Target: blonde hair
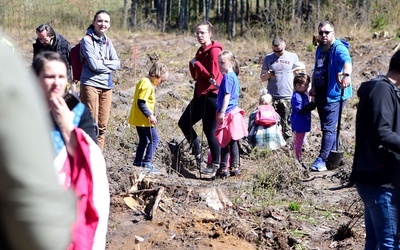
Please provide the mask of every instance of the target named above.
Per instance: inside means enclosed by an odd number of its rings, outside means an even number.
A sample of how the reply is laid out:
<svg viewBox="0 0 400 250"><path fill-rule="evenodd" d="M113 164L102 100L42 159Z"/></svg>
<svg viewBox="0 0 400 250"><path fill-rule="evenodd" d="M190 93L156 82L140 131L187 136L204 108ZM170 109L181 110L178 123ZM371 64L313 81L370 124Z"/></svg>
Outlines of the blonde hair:
<svg viewBox="0 0 400 250"><path fill-rule="evenodd" d="M260 96L259 104L261 105L264 105L269 104L269 106L272 102L272 96L269 94L267 93Z"/></svg>
<svg viewBox="0 0 400 250"><path fill-rule="evenodd" d="M226 58L228 62L232 65L233 70L237 76L239 75L240 71L239 63L236 58L234 54L231 52L226 50L219 52L219 57L222 58Z"/></svg>
<svg viewBox="0 0 400 250"><path fill-rule="evenodd" d="M156 61L152 66L149 71L149 76L150 76L154 77L159 78L167 73L168 73L168 69L166 65L160 61Z"/></svg>

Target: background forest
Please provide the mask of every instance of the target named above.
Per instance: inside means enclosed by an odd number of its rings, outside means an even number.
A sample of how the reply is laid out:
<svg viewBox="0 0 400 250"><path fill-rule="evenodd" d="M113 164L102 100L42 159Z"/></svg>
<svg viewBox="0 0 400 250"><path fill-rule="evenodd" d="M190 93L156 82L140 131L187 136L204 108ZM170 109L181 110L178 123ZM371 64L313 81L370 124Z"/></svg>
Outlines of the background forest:
<svg viewBox="0 0 400 250"><path fill-rule="evenodd" d="M385 29L397 34L400 8L396 0L343 0L339 1L325 0L151 0L39 0L0 0L0 27L4 32L32 30L41 23L48 23L57 29L84 31L91 21L94 12L100 9L107 9L112 15L113 29L131 31L146 30L150 29L165 32L183 32L192 31L194 26L199 20L208 19L217 27L220 35L224 33L227 38L252 35L261 38L279 35L286 37L290 35L314 32L319 22L323 20L330 20L337 27L355 32L359 30L377 31Z"/></svg>

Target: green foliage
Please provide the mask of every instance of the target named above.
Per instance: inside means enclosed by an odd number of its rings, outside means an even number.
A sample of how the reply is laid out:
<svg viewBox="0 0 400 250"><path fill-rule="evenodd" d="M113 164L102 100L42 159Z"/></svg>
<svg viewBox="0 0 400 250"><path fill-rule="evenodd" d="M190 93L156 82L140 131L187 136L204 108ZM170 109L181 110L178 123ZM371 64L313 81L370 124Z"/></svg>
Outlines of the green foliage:
<svg viewBox="0 0 400 250"><path fill-rule="evenodd" d="M385 16L383 15L378 15L373 21L372 19L371 25L372 29L377 30L381 30L385 29L385 28L388 24L388 23Z"/></svg>
<svg viewBox="0 0 400 250"><path fill-rule="evenodd" d="M298 211L300 210L300 206L299 204L295 202L291 202L288 207L289 210L292 211Z"/></svg>
<svg viewBox="0 0 400 250"><path fill-rule="evenodd" d="M306 49L309 53L310 52L314 51L315 46L313 44L308 44L310 45L307 45Z"/></svg>
<svg viewBox="0 0 400 250"><path fill-rule="evenodd" d="M280 36L293 39L294 34L301 34L313 32L317 23L322 20L331 20L338 29L352 27L360 27L370 22L370 28L377 30L397 25L399 17L398 15L399 9L397 1L392 0L388 1L373 1L366 7L347 1L323 1L318 9L314 1L309 1L306 8L300 8L303 12L297 13L298 9L294 1L253 1L247 14L245 11L246 18L243 29L239 30L241 26L240 5L238 12L236 23L237 34L242 35L253 33L249 37L259 38L267 40L275 36ZM48 23L58 30L73 30L83 32L91 22L95 12L100 9L106 9L112 15L112 27L125 30L129 20L131 2L127 1L128 9L124 10L124 1L116 0L103 1L99 0L82 1L78 0L33 0L29 1L21 0L1 0L0 5L0 28L6 31L15 30L30 30L42 23ZM138 1L136 16L136 25L135 30L161 30L160 20L151 1ZM166 31L179 30L179 23L182 6L180 0L168 0L170 7L166 19ZM205 19L205 13L193 2L189 1L188 20L188 26L186 31L192 31L197 22ZM210 11L210 19L218 29L220 34L224 34L227 29L223 17L225 8L221 8L217 11L216 5L212 5ZM339 18L335 13L342 13ZM147 15L145 15L145 9L147 9Z"/></svg>

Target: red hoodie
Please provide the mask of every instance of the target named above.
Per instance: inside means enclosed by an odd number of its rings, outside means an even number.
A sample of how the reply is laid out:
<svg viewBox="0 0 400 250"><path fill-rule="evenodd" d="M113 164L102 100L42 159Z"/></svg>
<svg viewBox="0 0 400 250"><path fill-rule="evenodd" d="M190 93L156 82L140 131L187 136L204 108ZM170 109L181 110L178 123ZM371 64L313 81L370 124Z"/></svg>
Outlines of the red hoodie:
<svg viewBox="0 0 400 250"><path fill-rule="evenodd" d="M213 40L204 50L201 46L196 53L196 62L194 66L190 63L189 64L190 72L193 78L193 79L197 80L196 97L207 94L210 91L218 95L218 89L209 82L209 79L212 78L216 80L218 87L221 82L223 77L220 71L218 63L218 55L223 49L221 44Z"/></svg>

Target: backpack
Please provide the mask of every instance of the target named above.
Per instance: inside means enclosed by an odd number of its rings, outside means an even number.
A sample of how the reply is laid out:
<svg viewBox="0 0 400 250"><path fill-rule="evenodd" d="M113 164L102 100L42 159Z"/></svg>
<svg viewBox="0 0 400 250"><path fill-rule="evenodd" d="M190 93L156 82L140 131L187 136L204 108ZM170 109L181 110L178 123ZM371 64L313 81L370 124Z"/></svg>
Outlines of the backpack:
<svg viewBox="0 0 400 250"><path fill-rule="evenodd" d="M279 118L274 108L270 105L260 105L259 107L258 105L257 112L255 118L255 123L258 125L269 127L268 126L274 125L278 122Z"/></svg>
<svg viewBox="0 0 400 250"><path fill-rule="evenodd" d="M83 67L86 61L86 58L82 58L84 59L81 61L80 54L80 48L81 42L80 42L77 44L72 48L71 49L70 54L70 58L73 76L73 82L81 81L80 80L80 79L82 72ZM92 38L92 37L88 35L86 36L89 36L91 40Z"/></svg>
<svg viewBox="0 0 400 250"><path fill-rule="evenodd" d="M340 41L350 52L350 43L347 41L343 39L339 38L337 39L340 40Z"/></svg>

